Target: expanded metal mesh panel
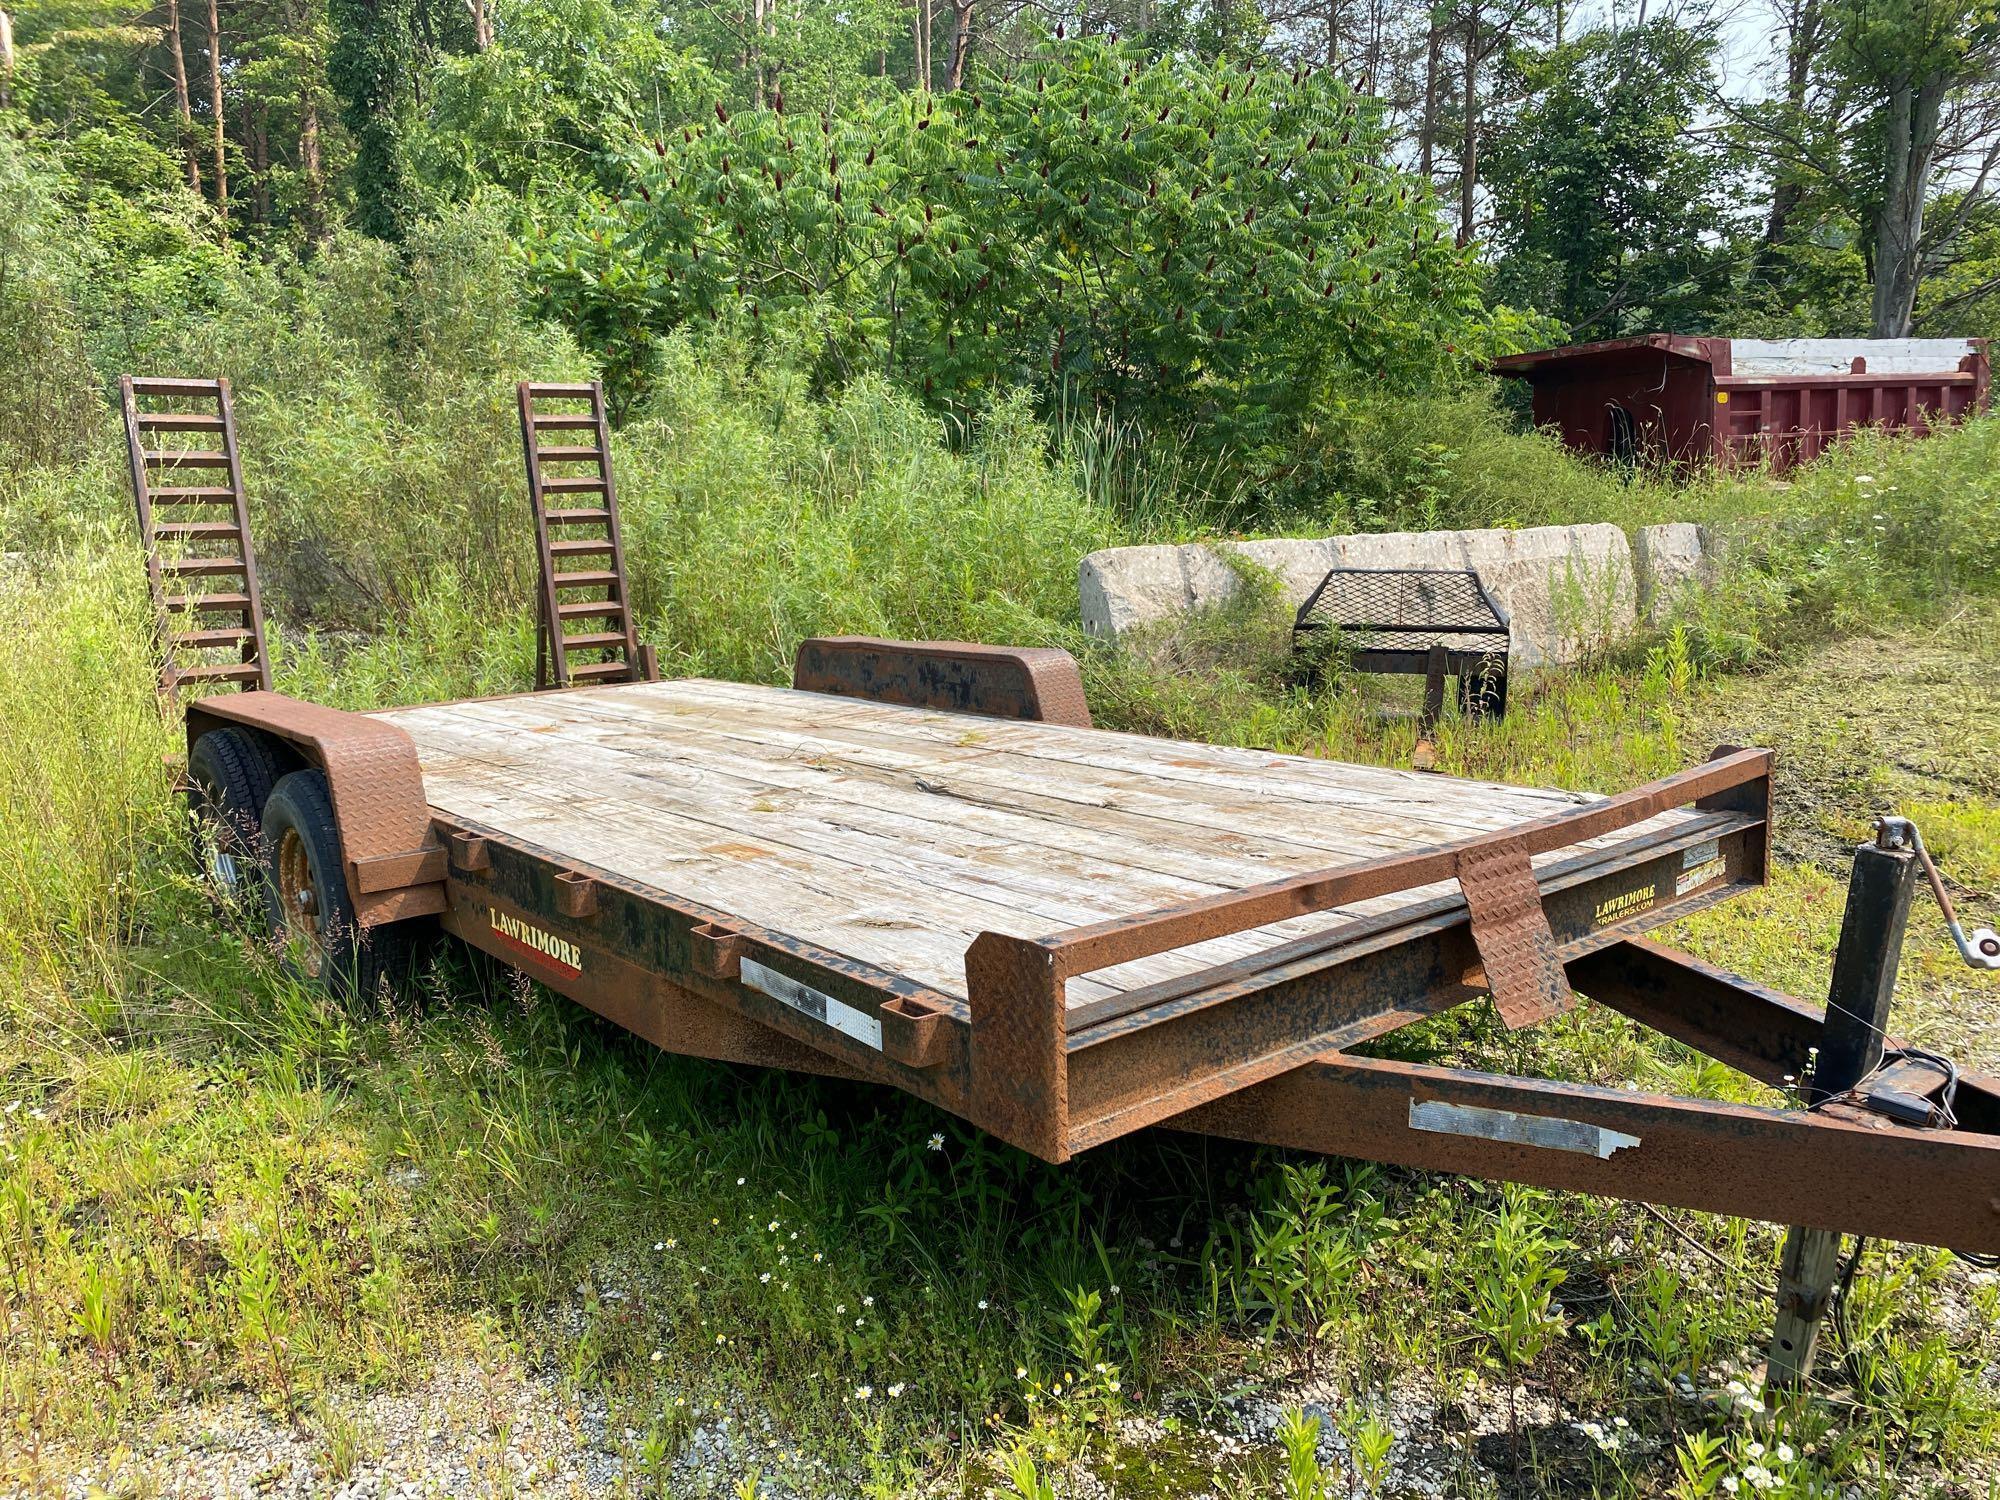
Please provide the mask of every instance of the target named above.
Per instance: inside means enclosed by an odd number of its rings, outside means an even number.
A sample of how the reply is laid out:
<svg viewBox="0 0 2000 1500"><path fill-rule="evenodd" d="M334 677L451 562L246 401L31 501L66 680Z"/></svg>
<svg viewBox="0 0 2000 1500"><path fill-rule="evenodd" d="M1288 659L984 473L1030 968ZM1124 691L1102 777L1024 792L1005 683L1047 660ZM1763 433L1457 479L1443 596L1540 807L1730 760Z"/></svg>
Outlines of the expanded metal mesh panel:
<svg viewBox="0 0 2000 1500"><path fill-rule="evenodd" d="M1349 649L1424 651L1437 644L1451 650L1505 654L1509 637L1508 623L1472 571L1436 570L1337 569L1330 571L1297 612L1295 633L1335 627Z"/></svg>

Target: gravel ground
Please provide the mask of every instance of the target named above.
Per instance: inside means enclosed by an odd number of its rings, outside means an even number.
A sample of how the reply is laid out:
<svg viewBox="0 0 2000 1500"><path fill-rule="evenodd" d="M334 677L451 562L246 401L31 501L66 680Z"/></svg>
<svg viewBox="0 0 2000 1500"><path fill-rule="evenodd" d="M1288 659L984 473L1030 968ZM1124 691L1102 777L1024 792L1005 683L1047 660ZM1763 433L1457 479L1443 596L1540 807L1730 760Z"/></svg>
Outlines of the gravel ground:
<svg viewBox="0 0 2000 1500"><path fill-rule="evenodd" d="M156 1495L181 1500L223 1500L227 1497L330 1497L334 1500L373 1500L377 1497L482 1496L560 1497L601 1495L625 1488L626 1467L600 1401L569 1396L551 1380L507 1363L493 1368L467 1361L444 1367L419 1389L334 1403L300 1428L287 1425L247 1398L184 1408L167 1416L142 1441L96 1461L44 1460L53 1483L38 1492L85 1500L102 1495Z"/></svg>

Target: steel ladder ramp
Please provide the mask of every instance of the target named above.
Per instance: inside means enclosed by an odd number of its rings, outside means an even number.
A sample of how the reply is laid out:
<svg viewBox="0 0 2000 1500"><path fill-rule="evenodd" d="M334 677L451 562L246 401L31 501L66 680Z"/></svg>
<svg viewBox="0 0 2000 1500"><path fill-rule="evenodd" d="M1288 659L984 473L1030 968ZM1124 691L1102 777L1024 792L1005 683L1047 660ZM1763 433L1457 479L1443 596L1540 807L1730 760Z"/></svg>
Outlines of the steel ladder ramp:
<svg viewBox="0 0 2000 1500"><path fill-rule="evenodd" d="M653 651L639 642L631 608L601 382L553 383L522 381L518 388L520 420L541 582L537 643L536 689L594 683L658 680Z"/></svg>
<svg viewBox="0 0 2000 1500"><path fill-rule="evenodd" d="M188 689L235 686L240 689L270 689L271 681L258 573L247 512L228 380L121 376L119 384L132 486L161 648L160 692L175 699Z"/></svg>

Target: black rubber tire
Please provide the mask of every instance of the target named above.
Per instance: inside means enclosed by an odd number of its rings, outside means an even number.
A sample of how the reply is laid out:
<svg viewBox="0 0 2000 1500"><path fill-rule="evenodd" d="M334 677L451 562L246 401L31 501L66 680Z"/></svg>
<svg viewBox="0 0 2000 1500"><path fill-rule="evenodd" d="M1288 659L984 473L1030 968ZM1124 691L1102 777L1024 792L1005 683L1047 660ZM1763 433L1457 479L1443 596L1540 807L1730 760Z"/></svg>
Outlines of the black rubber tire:
<svg viewBox="0 0 2000 1500"><path fill-rule="evenodd" d="M222 728L203 733L191 748L188 764L188 800L194 819L194 856L217 905L263 918L265 906L261 868L261 825L264 806L284 770L275 750L265 737L239 728Z"/></svg>
<svg viewBox="0 0 2000 1500"><path fill-rule="evenodd" d="M427 958L438 929L433 920L420 918L360 928L344 876L344 859L331 796L322 770L310 768L290 772L277 782L263 809L261 845L271 931L286 937L284 962L297 977L320 984L341 999L367 1001L404 992ZM311 892L312 917L288 908L302 891Z"/></svg>

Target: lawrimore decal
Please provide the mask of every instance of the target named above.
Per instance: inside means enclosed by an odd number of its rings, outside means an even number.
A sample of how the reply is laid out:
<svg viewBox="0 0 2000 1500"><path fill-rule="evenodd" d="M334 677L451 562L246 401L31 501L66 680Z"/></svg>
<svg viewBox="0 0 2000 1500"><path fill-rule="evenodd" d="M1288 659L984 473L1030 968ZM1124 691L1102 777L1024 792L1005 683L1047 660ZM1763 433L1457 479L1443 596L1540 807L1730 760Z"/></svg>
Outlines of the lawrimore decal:
<svg viewBox="0 0 2000 1500"><path fill-rule="evenodd" d="M1593 915L1594 925L1605 925L1640 913L1652 907L1656 894L1656 884L1650 882L1633 890L1617 895L1597 904Z"/></svg>
<svg viewBox="0 0 2000 1500"><path fill-rule="evenodd" d="M530 923L518 919L496 909L489 908L489 927L505 944L558 970L571 978L582 973L582 953L578 946Z"/></svg>

